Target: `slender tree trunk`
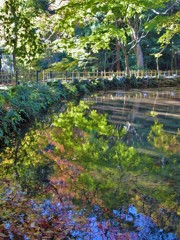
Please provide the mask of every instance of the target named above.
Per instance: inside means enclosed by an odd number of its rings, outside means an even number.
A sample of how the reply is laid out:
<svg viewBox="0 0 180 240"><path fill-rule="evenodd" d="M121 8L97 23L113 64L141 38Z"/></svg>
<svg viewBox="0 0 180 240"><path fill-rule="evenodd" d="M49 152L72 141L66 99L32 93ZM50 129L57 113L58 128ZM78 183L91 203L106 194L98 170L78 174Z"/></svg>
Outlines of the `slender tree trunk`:
<svg viewBox="0 0 180 240"><path fill-rule="evenodd" d="M106 65L107 61L106 52L105 50L104 63L104 71L106 71Z"/></svg>
<svg viewBox="0 0 180 240"><path fill-rule="evenodd" d="M18 71L16 63L16 55L17 54L13 53L13 64L15 75L15 84L18 85Z"/></svg>
<svg viewBox="0 0 180 240"><path fill-rule="evenodd" d="M123 44L121 45L122 49L125 59L125 75L128 76L130 75L129 62L129 58L128 53L126 48Z"/></svg>
<svg viewBox="0 0 180 240"><path fill-rule="evenodd" d="M130 74L129 63L129 57L127 53L125 55L125 71L127 76L131 75Z"/></svg>
<svg viewBox="0 0 180 240"><path fill-rule="evenodd" d="M121 71L120 62L120 45L117 39L116 42L116 71Z"/></svg>
<svg viewBox="0 0 180 240"><path fill-rule="evenodd" d="M156 60L156 64L157 72L158 76L157 76L159 80L160 75L159 68L159 57L157 57Z"/></svg>
<svg viewBox="0 0 180 240"><path fill-rule="evenodd" d="M12 51L13 59L13 64L15 75L15 82L17 86L18 83L18 75L17 68L16 57L18 42L18 38L17 33L18 35L18 29L19 21L18 17L16 13L16 5L13 5L15 4L15 0L13 4L12 3L10 7L11 7L11 10L10 10L14 19L15 19L14 34L15 35L13 41L13 53Z"/></svg>

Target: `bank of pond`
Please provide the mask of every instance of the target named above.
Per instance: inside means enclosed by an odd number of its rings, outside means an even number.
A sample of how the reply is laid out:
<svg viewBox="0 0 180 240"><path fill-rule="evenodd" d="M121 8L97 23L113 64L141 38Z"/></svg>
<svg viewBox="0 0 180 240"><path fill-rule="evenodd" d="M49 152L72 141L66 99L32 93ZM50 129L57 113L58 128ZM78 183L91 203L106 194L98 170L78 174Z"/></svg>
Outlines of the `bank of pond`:
<svg viewBox="0 0 180 240"><path fill-rule="evenodd" d="M161 90L144 89L138 90L127 90L114 85L108 92L106 85L100 81L90 82L57 83L53 86L39 85L21 85L14 87L7 91L2 91L0 95L1 102L0 111L0 142L1 146L0 159L1 170L0 177L1 186L0 195L0 239L141 239L163 239L174 240L179 238L179 162L180 150L179 145L180 137L179 126L180 110L179 103L179 90L174 88Z"/></svg>

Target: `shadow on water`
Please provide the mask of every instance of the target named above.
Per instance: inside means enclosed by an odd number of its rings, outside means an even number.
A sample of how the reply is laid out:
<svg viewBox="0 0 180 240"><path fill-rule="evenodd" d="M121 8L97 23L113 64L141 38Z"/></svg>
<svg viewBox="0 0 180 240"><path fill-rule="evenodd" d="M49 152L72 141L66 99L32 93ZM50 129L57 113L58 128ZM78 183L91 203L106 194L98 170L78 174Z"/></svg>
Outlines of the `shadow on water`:
<svg viewBox="0 0 180 240"><path fill-rule="evenodd" d="M137 227L142 228L142 220L147 223L137 211L151 217L152 221L151 232L154 227L154 223L163 230L156 229L158 238L163 231L178 234L179 214L178 196L179 192L179 177L178 170L180 153L179 148L179 136L177 132L180 127L180 108L179 104L180 94L179 90L153 91L132 91L114 91L95 95L85 99L86 102L92 102L91 109L95 109L100 113L108 113L108 122L113 124L112 128L107 126L105 118L93 112L85 119L82 111L89 112L83 104L80 108L71 108L63 114L57 115L66 109L61 106L51 110L49 114L40 119L23 133L21 137L15 140L13 147L4 149L0 156L2 160L0 164L1 170L0 176L2 180L6 178L19 183L22 189L30 196L40 200L53 197L52 187L62 204L65 199L72 199L73 203L81 209L88 209L90 213L93 206L99 205L104 211L104 218L111 217L110 211L114 210L114 216L120 217L121 227L141 232ZM102 221L102 215L95 210L96 217ZM135 239L145 239L145 229L141 237ZM83 239L80 233L76 234L71 232L72 236L79 236ZM111 131L115 126L115 135L110 135ZM174 235L166 239L175 239ZM126 132L121 135L122 129ZM140 223L133 225L135 221ZM137 154L132 147L136 148Z"/></svg>

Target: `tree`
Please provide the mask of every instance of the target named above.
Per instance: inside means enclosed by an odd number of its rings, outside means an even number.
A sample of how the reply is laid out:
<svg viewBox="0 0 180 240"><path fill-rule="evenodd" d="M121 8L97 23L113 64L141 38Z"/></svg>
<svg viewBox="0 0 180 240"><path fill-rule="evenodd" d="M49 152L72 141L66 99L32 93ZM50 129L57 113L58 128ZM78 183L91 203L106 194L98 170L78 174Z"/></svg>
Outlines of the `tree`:
<svg viewBox="0 0 180 240"><path fill-rule="evenodd" d="M55 43L58 47L63 48L66 46L69 53L72 54L72 48L76 47L81 49L81 57L83 53L85 56L89 54L98 52L101 49L109 49L110 44L113 39L116 43L117 55L120 47L124 53L125 59L126 70L127 76L129 73L129 68L128 55L127 44L129 35L129 26L125 24L123 15L126 14L127 3L114 3L113 1L99 2L90 0L83 3L83 5L81 1L72 1L74 0L68 2L65 6L60 7L59 12L60 18L59 27L58 25L60 31L65 38L61 38L58 42L56 39ZM77 35L75 30L77 26L82 28L85 27L89 27L90 31L86 34L82 35ZM67 45L67 37L71 38L68 42L68 48ZM117 56L117 61L119 61Z"/></svg>
<svg viewBox="0 0 180 240"><path fill-rule="evenodd" d="M19 62L25 65L30 65L34 59L38 57L42 52L42 44L38 30L35 25L31 16L32 14L32 8L27 8L27 1L17 0L5 0L4 5L1 9L1 15L0 19L2 22L4 33L5 45L8 52L12 53L13 57L13 63L15 72L17 69L17 58Z"/></svg>
<svg viewBox="0 0 180 240"><path fill-rule="evenodd" d="M150 10L153 12L154 16L149 22L145 24L145 28L150 31L154 31L155 30L158 34L159 35L157 40L158 48L154 54L156 61L156 65L158 73L158 77L159 75L159 60L167 46L172 47L173 47L172 41L174 38L174 36L176 36L180 34L180 20L179 22L180 16L180 9L178 5L179 4L179 0L173 0L169 1L164 1L164 6L160 4L161 8L155 10L151 8ZM173 68L172 65L171 63L171 68Z"/></svg>
<svg viewBox="0 0 180 240"><path fill-rule="evenodd" d="M169 19L168 24L172 23L172 19L175 19L176 32L179 30L177 23L178 19L178 13L173 17L171 10L177 1L175 1L159 0L155 2L151 0L146 1L142 0L137 1L133 0L129 1L128 0L122 1L103 1L90 0L83 2L80 0L76 1L72 0L66 2L59 7L58 14L55 24L55 30L59 33L59 37L53 43L54 49L65 50L74 58L77 59L87 58L93 54L106 49L116 52L116 56L113 60L113 64L116 64L116 70L120 70L120 62L123 59L125 67L125 71L128 76L129 72L129 56L132 56L135 52L136 60L136 68L140 69L144 68L144 58L141 43L143 38L145 39L150 30L145 27L151 23L156 21L157 13L162 12L168 13ZM155 28L165 28L165 25L159 23ZM172 34L168 33L169 37Z"/></svg>
<svg viewBox="0 0 180 240"><path fill-rule="evenodd" d="M115 40L115 46L117 54L117 70L119 70L119 64L118 66L119 56L119 52L121 48L124 55L125 60L125 64L126 74L129 75L129 59L128 55L132 49L135 49L137 61L137 68L144 68L143 55L141 48L140 42L144 35L144 33L140 28L142 28L143 18L143 13L148 10L149 6L143 1L130 1L116 2L112 1L98 2L95 0L89 0L82 4L81 0L77 1L71 0L64 6L60 7L59 12L60 17L59 28L62 33L62 36L65 36L66 40L58 41L59 46L63 47L67 42L67 37L71 37L68 46L68 50L70 53L70 48L75 47L87 49L86 54L90 53L90 48L92 52L97 52L101 49L108 49L113 40ZM85 27L89 27L90 29L89 33L85 35L77 35L75 30L77 26L82 28Z"/></svg>
<svg viewBox="0 0 180 240"><path fill-rule="evenodd" d="M154 18L148 23L146 25L147 28L149 28L149 30L156 29L156 31L160 34L158 42L160 43L162 48L166 46L168 44L170 44L171 40L176 34L180 34L180 15L179 0L170 0L172 1L168 1L168 2L162 10L162 8L158 11L153 10L155 9L151 9L155 14Z"/></svg>

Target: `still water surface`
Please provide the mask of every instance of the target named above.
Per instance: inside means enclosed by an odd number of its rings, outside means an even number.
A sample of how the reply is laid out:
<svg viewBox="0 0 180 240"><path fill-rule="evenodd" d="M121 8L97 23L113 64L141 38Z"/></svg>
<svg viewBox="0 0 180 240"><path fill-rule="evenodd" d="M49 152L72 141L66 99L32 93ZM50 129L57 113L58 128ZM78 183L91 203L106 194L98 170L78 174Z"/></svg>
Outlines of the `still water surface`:
<svg viewBox="0 0 180 240"><path fill-rule="evenodd" d="M133 146L139 153L145 163L145 167L144 171L132 173L129 175L122 173L120 185L120 190L114 189L126 199L120 201L126 205L128 200L130 205L126 211L124 210L113 209L113 214L129 227L129 233L133 233L131 239L133 239L133 234L136 234L134 239L165 239L173 240L178 239L179 234L179 217L180 213L179 206L179 163L180 159L179 136L177 136L177 132L180 127L180 90L176 89L168 89L164 90L143 90L121 91L123 90L102 92L83 99L94 104L90 107L97 110L100 113L107 113L108 122L114 124L117 130L126 129L126 133L122 140L129 146ZM27 132L22 140L16 140L14 148L6 149L4 153L1 153L1 170L1 179L8 177L10 180L13 175L12 181L19 181L20 185L27 191L35 195L37 190L39 199L45 199L45 194L41 196L40 191L47 187L48 181L47 177L57 182L62 182L61 176L57 177L56 165L50 163L48 158L43 158L41 153L52 153L55 142L47 145L41 140L37 140L38 136L43 136L43 140L49 138L52 127L52 115L57 115L56 113L52 113L43 120L38 123ZM91 235L83 235L82 231L72 231L71 234L76 239L117 239L115 238L102 238L98 227L97 216L93 214L93 218L88 218ZM159 124L163 124L163 129L157 139L158 143L148 141L148 136L155 121ZM170 140L174 141L171 147L163 146L166 142L163 137L168 134ZM149 172L147 161L153 170ZM111 184L119 178L114 176ZM176 136L176 141L171 139ZM63 148L60 145L62 153ZM60 164L66 164L65 161ZM54 171L56 175L53 177ZM7 221L6 224L11 224ZM155 223L158 227L156 229ZM63 190L63 187L59 191Z"/></svg>
<svg viewBox="0 0 180 240"><path fill-rule="evenodd" d="M94 103L92 109L96 109L99 113L106 113L108 117L108 121L116 126L116 128L124 128L128 131L124 139L127 145L135 147L138 152L142 155L145 162L150 157L154 162L154 164L160 166L159 173L149 174L146 177L142 176L138 176L137 185L140 187L144 186L144 192L146 192L145 188L148 187L150 191L149 192L151 196L155 193L160 196L162 194L161 189L166 188L168 186L166 194L178 196L172 201L172 205L179 205L180 181L180 136L177 137L177 142L168 147L170 143L166 143L163 139L166 135L171 136L176 135L180 126L180 89L169 89L151 90L147 90L137 90L125 91L121 90L104 92L92 95L91 97L86 98L86 101ZM162 125L164 136L159 136L154 142L154 144L148 140L148 136L155 122ZM164 203L170 201L167 196L162 196L162 197L158 204L153 202L150 204L152 209L156 212L161 211ZM166 166L170 166L173 161L177 161L176 167L171 169ZM178 219L171 225L175 225L179 226ZM175 214L179 215L179 208L177 207ZM173 214L173 207L167 210ZM140 211L147 211L139 206ZM135 206L138 207L138 202ZM167 169L167 172L163 169Z"/></svg>
<svg viewBox="0 0 180 240"><path fill-rule="evenodd" d="M175 134L180 128L180 90L176 89L162 90L156 90L149 90L115 91L109 91L105 93L104 92L94 95L89 98L86 98L86 101L93 102L94 104L93 108L99 112L108 114L108 118L109 122L119 127L125 126L129 130L129 134L126 140L126 144L135 146L139 151L148 152L148 153L156 156L158 154L150 145L147 140L147 136L150 131L151 126L157 121L162 124L164 129L169 133Z"/></svg>

